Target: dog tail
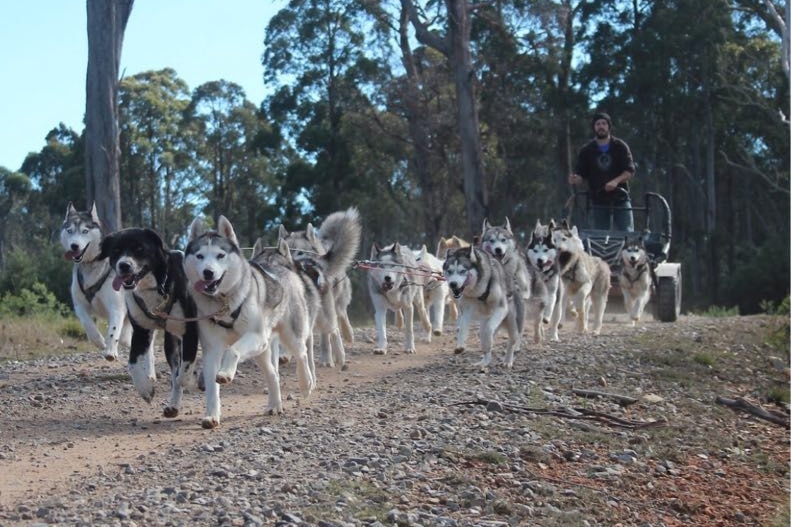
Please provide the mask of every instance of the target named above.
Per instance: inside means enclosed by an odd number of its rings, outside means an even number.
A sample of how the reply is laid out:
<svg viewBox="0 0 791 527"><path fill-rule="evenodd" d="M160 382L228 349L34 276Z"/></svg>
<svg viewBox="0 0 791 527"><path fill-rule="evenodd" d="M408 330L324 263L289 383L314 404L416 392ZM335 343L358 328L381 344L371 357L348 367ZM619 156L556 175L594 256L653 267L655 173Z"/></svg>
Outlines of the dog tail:
<svg viewBox="0 0 791 527"><path fill-rule="evenodd" d="M361 241L362 229L360 216L356 207L351 207L344 211L338 211L328 215L319 228L319 234L322 242L327 250L326 258L328 263L327 274L334 277L345 273L358 253Z"/></svg>

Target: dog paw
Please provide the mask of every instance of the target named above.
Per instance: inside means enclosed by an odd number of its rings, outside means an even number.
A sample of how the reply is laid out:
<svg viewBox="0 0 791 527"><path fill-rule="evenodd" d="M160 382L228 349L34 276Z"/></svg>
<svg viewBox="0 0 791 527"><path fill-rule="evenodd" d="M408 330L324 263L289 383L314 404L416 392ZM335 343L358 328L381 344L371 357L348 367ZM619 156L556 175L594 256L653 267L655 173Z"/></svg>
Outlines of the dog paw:
<svg viewBox="0 0 791 527"><path fill-rule="evenodd" d="M405 348L404 352L407 354L416 354L416 350L413 346L412 348Z"/></svg>
<svg viewBox="0 0 791 527"><path fill-rule="evenodd" d="M373 353L375 355L385 355L387 352L387 350L383 348L374 348Z"/></svg>
<svg viewBox="0 0 791 527"><path fill-rule="evenodd" d="M443 335L443 331L440 329L437 329L433 330L433 335L436 336L441 336Z"/></svg>
<svg viewBox="0 0 791 527"><path fill-rule="evenodd" d="M542 319L542 323L546 325L548 325L550 323L550 319L546 317L543 317Z"/></svg>
<svg viewBox="0 0 791 527"><path fill-rule="evenodd" d="M167 418L173 418L177 417L179 413L179 409L171 406L166 406L163 410L163 416Z"/></svg>
<svg viewBox="0 0 791 527"><path fill-rule="evenodd" d="M233 381L233 377L230 373L224 372L218 372L215 378L216 382L221 385L228 384Z"/></svg>
<svg viewBox="0 0 791 527"><path fill-rule="evenodd" d="M458 347L454 349L454 354L459 355L457 354L462 354L465 350L465 348L463 347Z"/></svg>
<svg viewBox="0 0 791 527"><path fill-rule="evenodd" d="M207 417L202 418L201 424L202 428L207 429L214 429L219 427L220 423L219 418L213 417Z"/></svg>
<svg viewBox="0 0 791 527"><path fill-rule="evenodd" d="M103 354L103 358L109 362L113 362L117 360L118 360L118 355L117 351L113 352L109 351L104 351Z"/></svg>
<svg viewBox="0 0 791 527"><path fill-rule="evenodd" d="M267 415L272 415L272 416L281 414L283 411L282 405L271 406L271 405L267 407L266 412Z"/></svg>

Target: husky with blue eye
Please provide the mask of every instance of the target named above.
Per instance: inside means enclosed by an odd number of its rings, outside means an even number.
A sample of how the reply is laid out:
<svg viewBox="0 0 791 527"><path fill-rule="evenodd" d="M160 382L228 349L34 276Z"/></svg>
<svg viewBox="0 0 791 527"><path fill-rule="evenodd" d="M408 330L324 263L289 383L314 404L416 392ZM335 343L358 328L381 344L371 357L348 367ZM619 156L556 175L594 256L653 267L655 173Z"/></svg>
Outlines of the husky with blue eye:
<svg viewBox="0 0 791 527"><path fill-rule="evenodd" d="M311 328L302 280L292 268L244 258L233 226L225 216L219 216L216 230L208 230L199 218L192 222L183 265L191 293L196 304L200 342L203 354L203 374L206 392L206 413L201 425L208 429L219 427L221 413L220 386L232 382L236 376L238 364L252 358L264 374L268 390L267 414L280 414L283 410L278 371L272 364L270 344L274 336L296 361L298 382L303 396L308 397L316 385L308 360L307 343ZM288 316L294 312L303 313L298 316Z"/></svg>
<svg viewBox="0 0 791 527"><path fill-rule="evenodd" d="M479 336L483 358L474 365L485 369L492 362L492 349L496 331L501 327L506 327L509 339L503 364L507 369L513 366L515 354L521 347L521 325L520 320L524 320L524 308L514 282L507 274L500 261L487 252L476 247L467 247L448 251L443 267L444 276L453 297L457 300L460 312L458 321L457 338L455 353L463 353L466 348L466 341L473 322L480 321Z"/></svg>
<svg viewBox="0 0 791 527"><path fill-rule="evenodd" d="M132 329L127 316L123 295L112 288L113 272L108 262L98 259L101 241L106 233L97 213L95 204L87 211L79 211L69 202L64 221L60 229L60 241L64 251L64 258L74 263L70 290L75 314L85 330L90 341L100 350L107 361L117 361L119 343L127 348L131 346ZM102 334L96 324L97 317L106 320L108 324L106 334Z"/></svg>

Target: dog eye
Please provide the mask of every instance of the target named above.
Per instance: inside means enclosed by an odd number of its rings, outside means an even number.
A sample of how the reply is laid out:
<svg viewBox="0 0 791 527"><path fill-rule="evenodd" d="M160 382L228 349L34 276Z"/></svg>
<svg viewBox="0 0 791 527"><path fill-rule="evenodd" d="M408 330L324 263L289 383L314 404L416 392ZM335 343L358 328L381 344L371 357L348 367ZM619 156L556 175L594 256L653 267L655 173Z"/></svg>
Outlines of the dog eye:
<svg viewBox="0 0 791 527"><path fill-rule="evenodd" d="M226 255L224 253L220 253L217 255L217 259L220 260L224 259Z"/></svg>
<svg viewBox="0 0 791 527"><path fill-rule="evenodd" d="M203 260L204 258L203 254L197 253L199 254L195 254L195 258L198 260Z"/></svg>

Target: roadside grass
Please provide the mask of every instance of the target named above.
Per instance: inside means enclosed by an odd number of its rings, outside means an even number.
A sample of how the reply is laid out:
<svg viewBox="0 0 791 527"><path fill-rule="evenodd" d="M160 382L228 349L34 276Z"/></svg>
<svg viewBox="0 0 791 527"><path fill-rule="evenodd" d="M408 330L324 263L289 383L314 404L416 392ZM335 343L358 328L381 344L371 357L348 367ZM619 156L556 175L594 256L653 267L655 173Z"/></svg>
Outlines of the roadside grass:
<svg viewBox="0 0 791 527"><path fill-rule="evenodd" d="M94 346L89 342L81 325L75 317L67 317L51 314L35 314L22 317L5 317L0 322L0 363L12 360L21 361L73 353L77 353L95 350Z"/></svg>

